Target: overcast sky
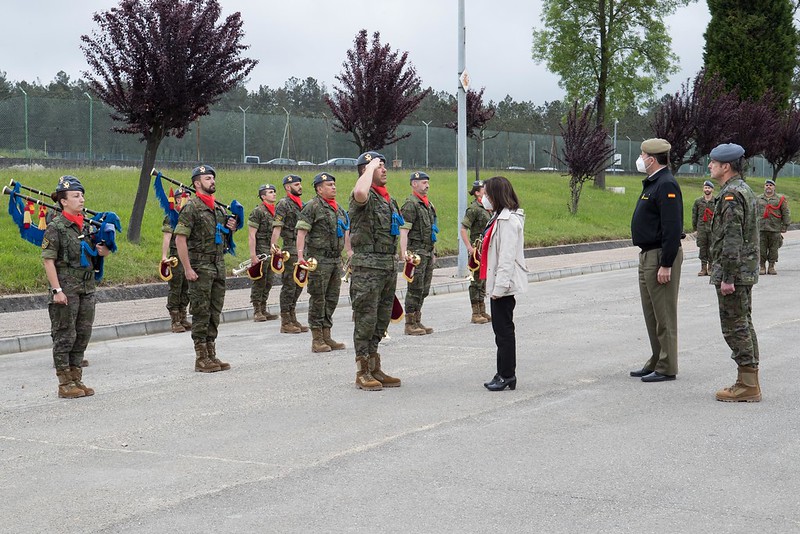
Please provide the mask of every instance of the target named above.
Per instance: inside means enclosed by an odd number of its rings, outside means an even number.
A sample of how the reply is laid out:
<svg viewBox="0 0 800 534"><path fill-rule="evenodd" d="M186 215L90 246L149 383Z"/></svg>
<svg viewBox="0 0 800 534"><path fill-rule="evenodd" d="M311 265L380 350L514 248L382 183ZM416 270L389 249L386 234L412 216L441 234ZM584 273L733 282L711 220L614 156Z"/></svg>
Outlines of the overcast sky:
<svg viewBox="0 0 800 534"><path fill-rule="evenodd" d="M407 52L424 85L455 94L457 86L457 0L220 0L224 16L239 10L243 15L247 56L260 60L251 75L248 87L255 90L260 84L278 88L290 77L314 77L331 88L355 36L360 29L381 32L381 42ZM508 94L516 101L532 101L537 104L563 98L564 92L558 85L558 78L531 60L532 28L540 26L540 0L466 0L467 49L466 62L474 88L486 87L485 96L498 102ZM96 27L91 15L118 5L115 0L4 0L2 12L4 23L0 38L0 71L4 71L8 80L49 83L61 69L76 80L87 67L80 47L80 35L91 33ZM680 72L665 84L661 92L674 92L686 79L694 76L702 65L703 34L710 18L706 3L702 1L680 9L667 20L674 50L680 59Z"/></svg>

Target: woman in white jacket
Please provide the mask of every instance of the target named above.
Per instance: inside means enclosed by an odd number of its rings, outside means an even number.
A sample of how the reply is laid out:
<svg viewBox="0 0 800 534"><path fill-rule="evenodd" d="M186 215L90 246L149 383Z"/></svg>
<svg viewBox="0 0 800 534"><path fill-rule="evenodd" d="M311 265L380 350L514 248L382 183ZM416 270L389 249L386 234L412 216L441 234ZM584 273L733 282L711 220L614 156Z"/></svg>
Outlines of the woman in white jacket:
<svg viewBox="0 0 800 534"><path fill-rule="evenodd" d="M524 257L524 212L519 206L518 198L510 182L505 177L497 176L484 182L485 194L482 201L486 209L493 212L483 235L480 277L486 280L486 291L490 298L492 323L497 349L497 373L491 381L484 383L485 387L491 391L502 391L507 387L513 391L516 387L516 351L515 328L513 321L513 312L516 304L515 295L525 293L528 285L527 272Z"/></svg>

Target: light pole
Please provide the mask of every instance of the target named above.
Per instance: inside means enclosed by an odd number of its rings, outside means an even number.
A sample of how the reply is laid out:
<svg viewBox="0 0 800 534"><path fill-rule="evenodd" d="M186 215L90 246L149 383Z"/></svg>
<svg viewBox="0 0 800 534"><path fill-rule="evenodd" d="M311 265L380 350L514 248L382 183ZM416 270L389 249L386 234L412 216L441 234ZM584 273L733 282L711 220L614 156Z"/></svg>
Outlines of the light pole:
<svg viewBox="0 0 800 534"><path fill-rule="evenodd" d="M432 122L433 121L420 121L425 125L426 129L426 168L429 168L429 138L428 134L429 134L428 130L429 126Z"/></svg>
<svg viewBox="0 0 800 534"><path fill-rule="evenodd" d="M93 142L92 138L93 126L93 100L91 96L87 91L83 93L88 97L89 101L89 130L88 134L89 150L89 160L92 161L93 159Z"/></svg>
<svg viewBox="0 0 800 534"><path fill-rule="evenodd" d="M322 113L325 123L325 146L326 150L325 161L329 161L329 118L323 111Z"/></svg>
<svg viewBox="0 0 800 534"><path fill-rule="evenodd" d="M628 168L629 172L632 168L632 142L629 136L625 136L629 142L629 153Z"/></svg>
<svg viewBox="0 0 800 534"><path fill-rule="evenodd" d="M241 111L242 111L243 115L243 158L242 162L246 164L246 112L249 108L249 106L245 108L238 106Z"/></svg>
<svg viewBox="0 0 800 534"><path fill-rule="evenodd" d="M289 128L289 118L290 114L288 110L284 107L282 108L286 114L286 123L283 136L280 153L279 157L283 158L283 150L284 144L287 139ZM287 142L287 159L289 156L289 148Z"/></svg>
<svg viewBox="0 0 800 534"><path fill-rule="evenodd" d="M459 82L457 96L457 144L458 208L456 225L458 225L466 210L467 154L466 129L466 89L465 85L469 86L468 76L465 76L466 64L465 44L466 40L465 5L465 0L458 0L458 16L457 25L458 39L457 43L458 55L458 76ZM458 267L457 272L459 277L463 278L467 272L467 251L463 241L458 239Z"/></svg>
<svg viewBox="0 0 800 534"><path fill-rule="evenodd" d="M28 121L28 96L26 91L20 87L17 88L23 93L24 97L24 119L25 141L25 150L26 158L29 157L29 144Z"/></svg>
<svg viewBox="0 0 800 534"><path fill-rule="evenodd" d="M617 133L618 119L614 119L614 129L613 146L614 152L612 162L612 172L614 172L616 163L617 145Z"/></svg>

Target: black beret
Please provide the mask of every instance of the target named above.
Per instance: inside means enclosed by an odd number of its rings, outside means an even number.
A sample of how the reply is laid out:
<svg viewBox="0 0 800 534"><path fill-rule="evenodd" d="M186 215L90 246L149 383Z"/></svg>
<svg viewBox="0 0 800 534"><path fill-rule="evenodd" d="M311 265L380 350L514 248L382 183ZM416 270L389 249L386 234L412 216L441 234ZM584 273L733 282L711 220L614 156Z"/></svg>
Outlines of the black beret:
<svg viewBox="0 0 800 534"><path fill-rule="evenodd" d="M428 175L424 172L420 171L419 171L412 173L410 176L410 181L421 180L428 180L430 179Z"/></svg>
<svg viewBox="0 0 800 534"><path fill-rule="evenodd" d="M706 186L713 188L711 189L714 189L714 183L709 180L705 180L703 184L704 188Z"/></svg>
<svg viewBox="0 0 800 534"><path fill-rule="evenodd" d="M283 179L283 185L289 184L292 183L300 183L302 182L302 178L300 176L292 174L288 174L290 175L286 175Z"/></svg>
<svg viewBox="0 0 800 534"><path fill-rule="evenodd" d="M269 190L273 190L271 191L276 192L276 186L272 184L264 184L259 187L258 192L259 199L260 197L264 191Z"/></svg>
<svg viewBox="0 0 800 534"><path fill-rule="evenodd" d="M70 175L66 175L59 178L59 182L56 188L56 192L76 190L85 193L85 191L80 181L75 177Z"/></svg>
<svg viewBox="0 0 800 534"><path fill-rule="evenodd" d="M192 179L198 176L207 174L211 174L212 176L216 177L215 169L209 165L201 165L195 168L194 168L191 175Z"/></svg>
<svg viewBox="0 0 800 534"><path fill-rule="evenodd" d="M369 151L360 155L357 160L357 165L364 165L370 162L372 159L377 158L386 163L386 159L385 156L375 151Z"/></svg>
<svg viewBox="0 0 800 534"><path fill-rule="evenodd" d="M720 144L711 151L710 158L715 161L722 163L726 163L735 161L741 158L745 152L744 148L737 144L733 143L728 143L726 144Z"/></svg>
<svg viewBox="0 0 800 534"><path fill-rule="evenodd" d="M315 186L323 182L335 182L335 177L329 173L319 173L314 177L313 181L313 185Z"/></svg>

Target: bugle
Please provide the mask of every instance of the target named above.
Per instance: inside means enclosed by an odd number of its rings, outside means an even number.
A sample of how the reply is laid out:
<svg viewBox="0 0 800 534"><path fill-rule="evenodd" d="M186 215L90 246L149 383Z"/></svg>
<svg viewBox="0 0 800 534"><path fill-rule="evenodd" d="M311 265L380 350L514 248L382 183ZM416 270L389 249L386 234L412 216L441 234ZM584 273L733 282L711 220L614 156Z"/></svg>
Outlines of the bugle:
<svg viewBox="0 0 800 534"><path fill-rule="evenodd" d="M227 211L229 216L231 216L235 218L237 222L237 229L241 229L244 224L244 208L238 201L234 200L228 205L215 199L214 203ZM183 188L196 194L196 190L192 185L188 185L164 175L159 171L153 167L150 174L155 177L163 179L173 184Z"/></svg>
<svg viewBox="0 0 800 534"><path fill-rule="evenodd" d="M247 259L239 264L239 266L232 271L234 276L238 276L249 270L253 264L251 259ZM269 258L269 254L264 253L257 255L258 263L261 263L265 261Z"/></svg>
<svg viewBox="0 0 800 534"><path fill-rule="evenodd" d="M164 260L162 260L159 265L159 276L162 280L167 282L171 280L173 276L172 269L178 266L179 262L177 257L172 256Z"/></svg>
<svg viewBox="0 0 800 534"><path fill-rule="evenodd" d="M481 265L481 260L482 238L477 238L472 245L473 247L473 253L469 255L468 260L468 268L471 272L471 278L474 282L476 274L479 270Z"/></svg>
<svg viewBox="0 0 800 534"><path fill-rule="evenodd" d="M305 287L308 281L308 277L309 273L315 271L318 266L318 261L314 258L310 258L302 262L298 262L294 264L293 278L296 284L300 287Z"/></svg>
<svg viewBox="0 0 800 534"><path fill-rule="evenodd" d="M352 256L348 256L346 260L342 260L342 269L344 273L340 280L344 283L348 283L352 273L351 262Z"/></svg>
<svg viewBox="0 0 800 534"><path fill-rule="evenodd" d="M407 251L404 259L405 263L404 264L403 275L408 283L412 283L414 278L416 268L421 262L420 256L412 252Z"/></svg>

